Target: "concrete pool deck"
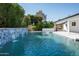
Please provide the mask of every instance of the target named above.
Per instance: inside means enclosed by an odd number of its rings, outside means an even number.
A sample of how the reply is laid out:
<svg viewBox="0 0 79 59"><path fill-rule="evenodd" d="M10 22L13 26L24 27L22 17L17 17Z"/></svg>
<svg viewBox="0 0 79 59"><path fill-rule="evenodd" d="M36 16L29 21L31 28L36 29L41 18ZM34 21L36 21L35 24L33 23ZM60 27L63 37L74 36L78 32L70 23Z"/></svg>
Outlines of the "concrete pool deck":
<svg viewBox="0 0 79 59"><path fill-rule="evenodd" d="M55 31L57 32L53 32L53 33L63 36L67 37L71 39L79 39L79 33L68 32L62 31Z"/></svg>

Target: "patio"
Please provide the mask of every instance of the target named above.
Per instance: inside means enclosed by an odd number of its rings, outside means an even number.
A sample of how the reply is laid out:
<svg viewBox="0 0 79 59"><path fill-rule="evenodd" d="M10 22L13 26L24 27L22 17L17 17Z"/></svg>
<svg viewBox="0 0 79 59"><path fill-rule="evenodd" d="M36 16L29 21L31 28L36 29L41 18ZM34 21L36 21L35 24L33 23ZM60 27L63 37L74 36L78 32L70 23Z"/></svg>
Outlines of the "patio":
<svg viewBox="0 0 79 59"><path fill-rule="evenodd" d="M62 31L55 31L57 32L52 32L58 35L64 36L69 38L72 39L76 39L74 40L78 39L79 41L79 33L68 32Z"/></svg>

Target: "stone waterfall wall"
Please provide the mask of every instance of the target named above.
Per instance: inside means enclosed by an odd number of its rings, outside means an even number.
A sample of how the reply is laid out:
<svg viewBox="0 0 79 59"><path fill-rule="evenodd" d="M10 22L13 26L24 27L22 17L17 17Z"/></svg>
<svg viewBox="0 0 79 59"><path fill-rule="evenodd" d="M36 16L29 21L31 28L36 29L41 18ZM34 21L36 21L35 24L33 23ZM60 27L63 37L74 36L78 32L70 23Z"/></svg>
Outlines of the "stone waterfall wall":
<svg viewBox="0 0 79 59"><path fill-rule="evenodd" d="M25 28L0 28L0 45L3 45L10 41L11 41L17 38L18 37L20 36L18 35L22 35L23 37L23 35L28 33L28 30Z"/></svg>

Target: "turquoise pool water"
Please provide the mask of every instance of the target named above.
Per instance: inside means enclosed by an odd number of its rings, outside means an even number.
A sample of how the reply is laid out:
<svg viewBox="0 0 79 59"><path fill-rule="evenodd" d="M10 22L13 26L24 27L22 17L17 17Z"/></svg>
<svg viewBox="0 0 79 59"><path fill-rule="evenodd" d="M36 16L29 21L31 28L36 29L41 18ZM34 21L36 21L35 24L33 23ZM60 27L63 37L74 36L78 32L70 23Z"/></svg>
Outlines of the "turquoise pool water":
<svg viewBox="0 0 79 59"><path fill-rule="evenodd" d="M67 38L59 36L54 34L44 35L40 32L39 34L38 32L36 34L35 32L26 34L22 37L21 34L18 38L14 39L16 40L12 42L8 42L7 44L0 48L0 55L6 56L4 55L9 56L72 56L79 55L79 47L78 49L79 45L79 42L75 42Z"/></svg>

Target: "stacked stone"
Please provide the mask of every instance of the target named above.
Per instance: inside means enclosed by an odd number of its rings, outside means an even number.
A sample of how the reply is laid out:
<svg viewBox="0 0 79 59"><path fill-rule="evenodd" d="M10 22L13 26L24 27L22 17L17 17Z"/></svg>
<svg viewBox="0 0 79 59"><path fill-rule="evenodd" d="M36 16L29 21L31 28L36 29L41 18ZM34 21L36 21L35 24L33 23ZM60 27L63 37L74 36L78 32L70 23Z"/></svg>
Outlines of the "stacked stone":
<svg viewBox="0 0 79 59"><path fill-rule="evenodd" d="M0 45L3 45L10 41L11 41L17 38L18 36L19 38L19 35L25 36L23 35L29 31L25 28L0 28Z"/></svg>

